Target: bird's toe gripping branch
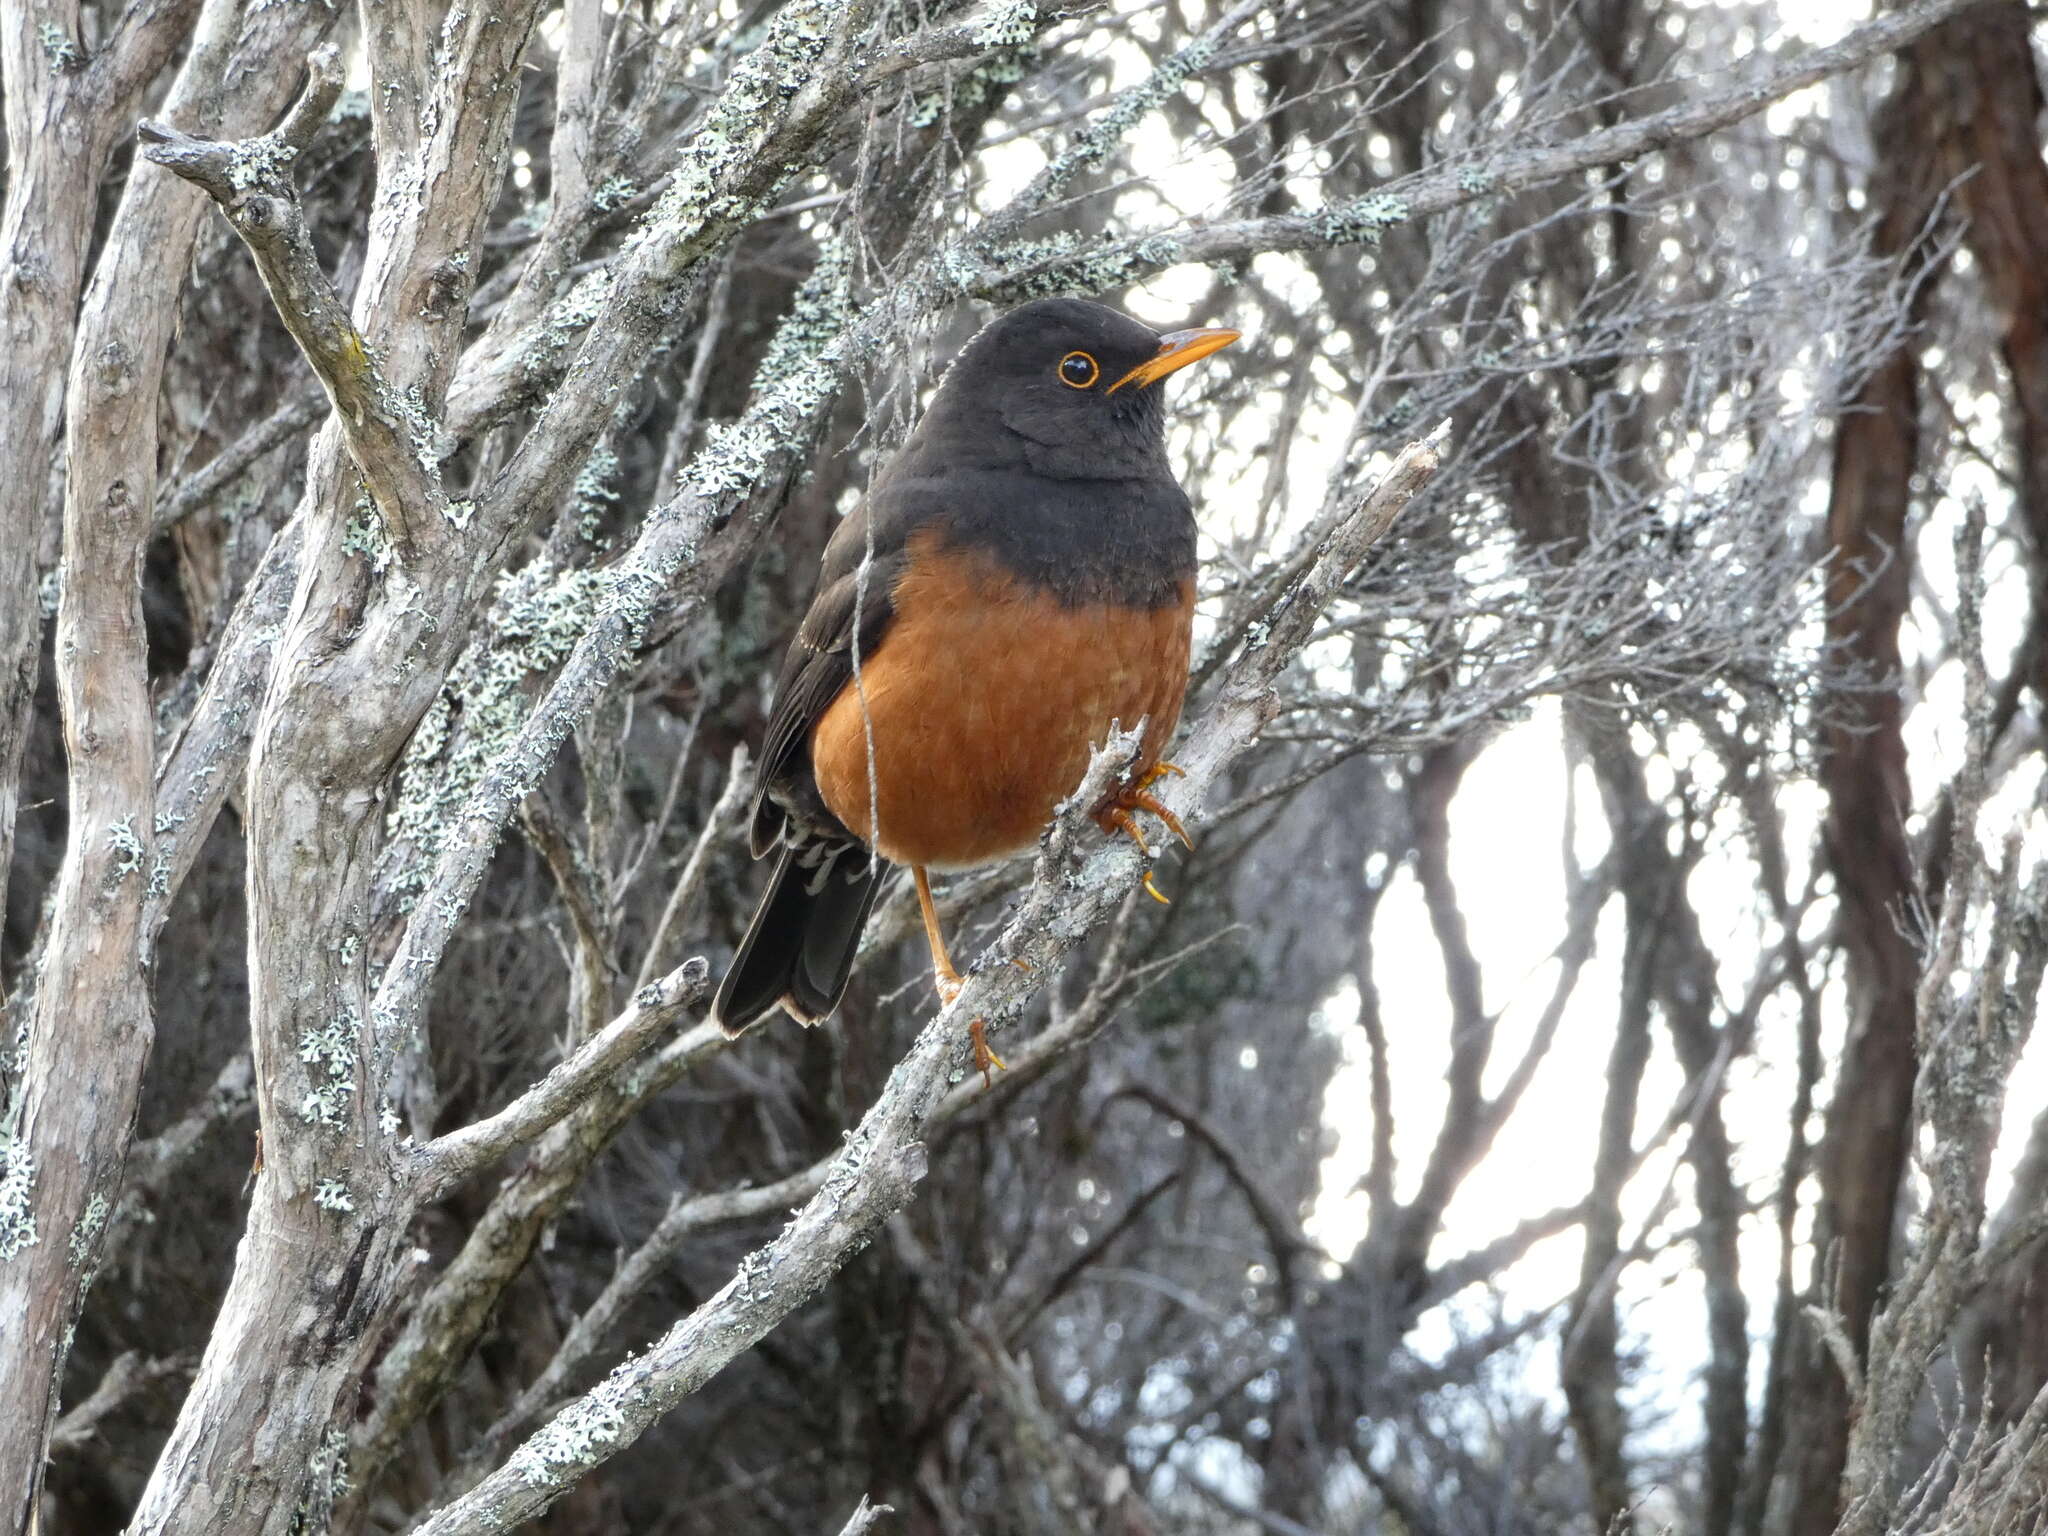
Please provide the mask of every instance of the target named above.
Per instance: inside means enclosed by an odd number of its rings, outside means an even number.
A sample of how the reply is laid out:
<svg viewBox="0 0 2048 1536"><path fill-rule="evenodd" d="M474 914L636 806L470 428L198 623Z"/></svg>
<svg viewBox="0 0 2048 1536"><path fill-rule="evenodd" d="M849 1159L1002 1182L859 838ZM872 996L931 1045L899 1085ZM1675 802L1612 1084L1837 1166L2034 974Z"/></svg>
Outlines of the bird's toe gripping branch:
<svg viewBox="0 0 2048 1536"><path fill-rule="evenodd" d="M948 1006L957 998L964 985L964 980L951 961L942 933L926 870L921 866L913 866L914 879L934 966L934 984L943 1006ZM969 1029L972 1046L971 1067L983 1077L985 1091L992 1086L992 1072L1007 1069L1007 1065L987 1043L985 1021L978 1017L971 1021Z"/></svg>
<svg viewBox="0 0 2048 1536"><path fill-rule="evenodd" d="M1149 860L1154 854L1143 835L1136 818L1136 812L1146 812L1160 820L1186 848L1192 851L1194 845L1178 817L1150 793L1150 786L1166 775L1184 776L1184 770L1173 764L1162 761L1145 770L1107 800L1096 814L1098 824L1106 834L1122 833L1130 837ZM1142 882L1147 894L1163 905L1171 901L1157 889L1149 869Z"/></svg>

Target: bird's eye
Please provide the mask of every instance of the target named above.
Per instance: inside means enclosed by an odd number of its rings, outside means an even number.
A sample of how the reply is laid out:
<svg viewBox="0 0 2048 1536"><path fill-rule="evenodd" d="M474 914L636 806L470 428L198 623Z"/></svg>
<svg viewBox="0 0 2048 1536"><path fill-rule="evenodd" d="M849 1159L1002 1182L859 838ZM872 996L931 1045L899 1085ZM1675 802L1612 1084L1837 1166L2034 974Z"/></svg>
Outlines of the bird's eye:
<svg viewBox="0 0 2048 1536"><path fill-rule="evenodd" d="M1087 389L1095 383L1099 376L1099 368L1094 358L1086 352L1077 350L1064 355L1059 366L1059 374L1063 382L1077 389Z"/></svg>

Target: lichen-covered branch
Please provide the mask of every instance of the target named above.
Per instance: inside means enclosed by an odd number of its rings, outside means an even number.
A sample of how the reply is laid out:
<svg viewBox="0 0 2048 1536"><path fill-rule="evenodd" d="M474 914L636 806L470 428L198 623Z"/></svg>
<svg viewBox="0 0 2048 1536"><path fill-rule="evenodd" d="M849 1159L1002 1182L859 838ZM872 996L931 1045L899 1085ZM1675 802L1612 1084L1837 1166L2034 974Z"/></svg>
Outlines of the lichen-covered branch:
<svg viewBox="0 0 2048 1536"><path fill-rule="evenodd" d="M0 876L13 867L22 753L31 723L45 616L38 592L53 456L65 430L64 395L104 178L114 144L166 60L191 33L201 0L170 0L129 10L89 55L76 9L11 4L0 16L0 120L5 125L7 173L0 211L0 339L0 479ZM0 877L0 918L5 916L6 881Z"/></svg>
<svg viewBox="0 0 2048 1536"><path fill-rule="evenodd" d="M684 1033L622 1079L610 1082L545 1133L495 1194L456 1255L412 1306L377 1369L371 1416L358 1437L354 1457L364 1485L372 1485L402 1438L440 1393L469 1354L506 1287L523 1268L545 1229L569 1203L592 1164L613 1142L620 1130L652 1099L728 1046L722 1031L707 1020Z"/></svg>
<svg viewBox="0 0 2048 1536"><path fill-rule="evenodd" d="M562 1401L570 1386L600 1353L629 1305L672 1266L692 1238L721 1226L769 1217L817 1194L834 1168L829 1157L768 1183L675 1198L642 1243L620 1263L597 1297L574 1321L544 1368L493 1425L467 1449L450 1491L465 1490L490 1471L516 1440ZM999 1103L1012 1100L1103 1029L1131 978L1116 964L1123 958L1114 935L1098 968L1101 977L1082 1004L1023 1041L1005 1046L1006 1071L993 1087ZM972 1110L988 1108L991 1096L977 1076L954 1083L933 1108L924 1126L929 1139L957 1125Z"/></svg>
<svg viewBox="0 0 2048 1536"><path fill-rule="evenodd" d="M163 264L183 273L204 205L167 178L140 174L124 188L81 311L66 396L63 582L58 609L55 669L65 728L69 825L19 1085L0 1122L0 1152L22 1208L0 1216L0 1312L14 1321L0 1336L0 1374L15 1408L0 1420L0 1530L34 1525L47 1447L77 1316L101 1263L110 1215L122 1197L124 1171L154 1037L150 894L165 878L155 850L154 728L140 577L155 506L157 396L177 313L159 294ZM209 0L167 102L167 111L190 122L218 122L227 110L222 84L232 61L265 66L306 31L306 19L282 12L240 39L240 7L231 0ZM269 98L256 91L237 108L262 110Z"/></svg>
<svg viewBox="0 0 2048 1536"><path fill-rule="evenodd" d="M2001 1127L2008 1078L2032 1031L2048 963L2048 860L2023 871L2021 830L2011 827L1999 839L1995 865L1979 839L1992 741L1991 712L1981 624L1985 587L1983 509L1972 505L1957 531L1958 645L1964 669L1966 746L1954 793L1954 838L1938 919L1922 950L1914 1007L1918 1068L1913 1094L1913 1120L1930 1196L1915 1246L1871 1322L1864 1369L1844 1371L1854 1396L1843 1481L1842 1536L1880 1536L1892 1527L1901 1494L1899 1469L1906 1426L1926 1389L1929 1367L1948 1339L1978 1274L1991 1160ZM1983 952L1965 965L1965 949L1973 933Z"/></svg>
<svg viewBox="0 0 2048 1536"><path fill-rule="evenodd" d="M224 143L187 135L161 122L146 119L137 130L146 157L200 187L213 199L248 248L276 310L326 391L348 450L380 512L400 560L414 560L419 543L445 537L447 497L440 483L439 444L422 423L419 405L406 401L385 377L319 261L292 178L292 167L340 94L342 79L338 49L329 43L308 57L306 87L283 123L259 139Z"/></svg>

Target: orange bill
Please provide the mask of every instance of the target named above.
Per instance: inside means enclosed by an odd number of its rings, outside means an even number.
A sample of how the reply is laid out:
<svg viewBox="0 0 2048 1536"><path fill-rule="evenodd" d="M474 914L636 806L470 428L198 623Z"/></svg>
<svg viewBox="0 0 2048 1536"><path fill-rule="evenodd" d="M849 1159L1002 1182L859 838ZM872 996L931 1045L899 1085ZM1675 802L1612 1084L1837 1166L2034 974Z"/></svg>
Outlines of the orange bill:
<svg viewBox="0 0 2048 1536"><path fill-rule="evenodd" d="M1163 335L1158 353L1118 379L1107 392L1111 394L1129 384L1148 387L1181 368L1208 356L1238 340L1241 332L1225 328L1195 328Z"/></svg>

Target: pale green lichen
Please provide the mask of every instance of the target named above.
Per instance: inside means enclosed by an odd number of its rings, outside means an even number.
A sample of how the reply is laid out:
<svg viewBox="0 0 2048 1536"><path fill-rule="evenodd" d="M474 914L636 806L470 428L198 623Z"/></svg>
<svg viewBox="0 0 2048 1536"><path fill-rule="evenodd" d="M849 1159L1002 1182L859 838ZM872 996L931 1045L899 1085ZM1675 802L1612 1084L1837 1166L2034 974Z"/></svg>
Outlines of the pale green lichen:
<svg viewBox="0 0 2048 1536"><path fill-rule="evenodd" d="M427 476L431 487L438 491L440 480L441 445L438 430L418 385L414 384L401 391L385 386L378 402L388 419L405 432L416 461Z"/></svg>
<svg viewBox="0 0 2048 1536"><path fill-rule="evenodd" d="M627 1426L627 1408L643 1390L634 1380L630 1355L603 1381L573 1403L521 1446L508 1463L531 1487L555 1487L593 1461L601 1451L616 1443Z"/></svg>
<svg viewBox="0 0 2048 1536"><path fill-rule="evenodd" d="M343 1429L330 1429L308 1459L306 1485L293 1513L288 1529L289 1536L310 1536L329 1529L333 1510L353 1488L348 1466L349 1434Z"/></svg>
<svg viewBox="0 0 2048 1536"><path fill-rule="evenodd" d="M630 178L623 175L612 175L591 194L591 201L594 208L602 212L608 212L630 201L638 189L636 183Z"/></svg>
<svg viewBox="0 0 2048 1536"><path fill-rule="evenodd" d="M957 292L1017 303L1039 298L1098 293L1128 285L1176 263L1184 249L1174 237L1156 233L1133 244L1107 237L1088 239L1064 231L1046 238L1015 242L974 252L951 250L942 263L941 278Z"/></svg>
<svg viewBox="0 0 2048 1536"><path fill-rule="evenodd" d="M245 191L266 188L280 188L289 184L292 167L298 155L296 148L280 139L266 137L245 142L235 147L228 164L228 179L235 189Z"/></svg>
<svg viewBox="0 0 2048 1536"><path fill-rule="evenodd" d="M40 1241L33 1203L36 1162L26 1143L17 1136L12 1122L0 1130L0 1261L11 1260Z"/></svg>
<svg viewBox="0 0 2048 1536"><path fill-rule="evenodd" d="M1369 195L1351 202L1326 208L1309 216L1316 233L1331 244L1361 243L1376 244L1385 231L1406 222L1410 215L1408 205L1400 198L1384 193Z"/></svg>
<svg viewBox="0 0 2048 1536"><path fill-rule="evenodd" d="M401 764L398 788L386 820L396 856L407 860L391 877L402 910L409 910L449 827L501 748L515 736L528 711L524 683L563 661L597 612L608 582L604 573L585 569L559 570L544 558L500 577L482 637L469 643L451 670L447 685L422 718Z"/></svg>
<svg viewBox="0 0 2048 1536"><path fill-rule="evenodd" d="M117 861L109 872L115 881L124 878L141 867L145 851L142 843L134 828L133 813L108 826L106 835L109 849L117 856Z"/></svg>
<svg viewBox="0 0 2048 1536"><path fill-rule="evenodd" d="M559 367L562 359L607 306L615 279L610 267L601 267L586 274L571 287L568 293L550 305L520 366L529 377L547 376Z"/></svg>
<svg viewBox="0 0 2048 1536"><path fill-rule="evenodd" d="M64 74L82 67L85 62L84 52L73 43L67 33L52 23L46 21L38 23L36 30L38 41L46 57L51 74Z"/></svg>
<svg viewBox="0 0 2048 1536"><path fill-rule="evenodd" d="M299 1114L307 1123L334 1128L344 1125L348 1109L356 1090L356 1061L360 1045L361 1017L352 1004L345 1004L341 1012L317 1028L309 1026L301 1031L297 1056L307 1069L308 1084L299 1104Z"/></svg>
<svg viewBox="0 0 2048 1536"><path fill-rule="evenodd" d="M342 1179L329 1178L319 1181L314 1192L314 1203L320 1208L336 1212L352 1212L355 1208L346 1184Z"/></svg>
<svg viewBox="0 0 2048 1536"><path fill-rule="evenodd" d="M603 535L603 521L609 510L621 500L613 487L620 465L616 454L608 442L599 442L574 482L568 515L581 539L590 544L601 547L608 542Z"/></svg>
<svg viewBox="0 0 2048 1536"><path fill-rule="evenodd" d="M714 430L702 451L691 461L682 478L687 486L713 499L745 492L759 483L776 453L802 432L819 404L837 388L836 350L852 316L850 255L839 241L829 238L822 246L816 266L800 288L756 372L754 384L758 404L736 423Z"/></svg>
<svg viewBox="0 0 2048 1536"><path fill-rule="evenodd" d="M655 203L636 239L686 244L689 235L713 222L743 217L759 200L739 197L727 190L752 168L761 147L781 117L781 109L813 79L815 62L823 55L838 8L827 0L785 5L767 29L760 44L736 63L725 89L689 137L676 164L669 187Z"/></svg>
<svg viewBox="0 0 2048 1536"><path fill-rule="evenodd" d="M444 14L440 37L430 69L431 78L436 81L452 81L460 78L463 70L459 55L463 27L468 18L466 7L456 3ZM445 89L431 86L421 93L420 138L422 143L432 142L438 132Z"/></svg>
<svg viewBox="0 0 2048 1536"><path fill-rule="evenodd" d="M1099 165L1140 119L1180 89L1187 79L1212 63L1218 50L1214 41L1206 37L1195 40L1168 58L1145 81L1123 93L1106 111L1099 115L1049 167L1042 177L1048 191L1056 191L1080 170Z"/></svg>
<svg viewBox="0 0 2048 1536"><path fill-rule="evenodd" d="M74 1226L67 1245L69 1261L73 1268L83 1270L94 1261L99 1233L104 1226L111 1207L104 1195L95 1191Z"/></svg>
<svg viewBox="0 0 2048 1536"><path fill-rule="evenodd" d="M950 82L946 89L918 96L908 108L908 119L913 126L926 127L938 121L950 106L954 111L978 107L989 101L1000 89L1023 79L1039 54L1035 40L1036 15L1034 6L1016 7L1027 14L1027 22L1020 28L1013 24L994 28L1015 41L992 44L993 50L983 63ZM999 19L991 16L990 24Z"/></svg>
<svg viewBox="0 0 2048 1536"><path fill-rule="evenodd" d="M1035 34L1036 6L1028 0L998 0L988 10L973 36L974 43L979 47L1014 46L1029 42Z"/></svg>
<svg viewBox="0 0 2048 1536"><path fill-rule="evenodd" d="M390 563L392 552L381 513L366 492L358 495L345 528L341 545L342 553L362 556L368 563L373 573L381 575Z"/></svg>

